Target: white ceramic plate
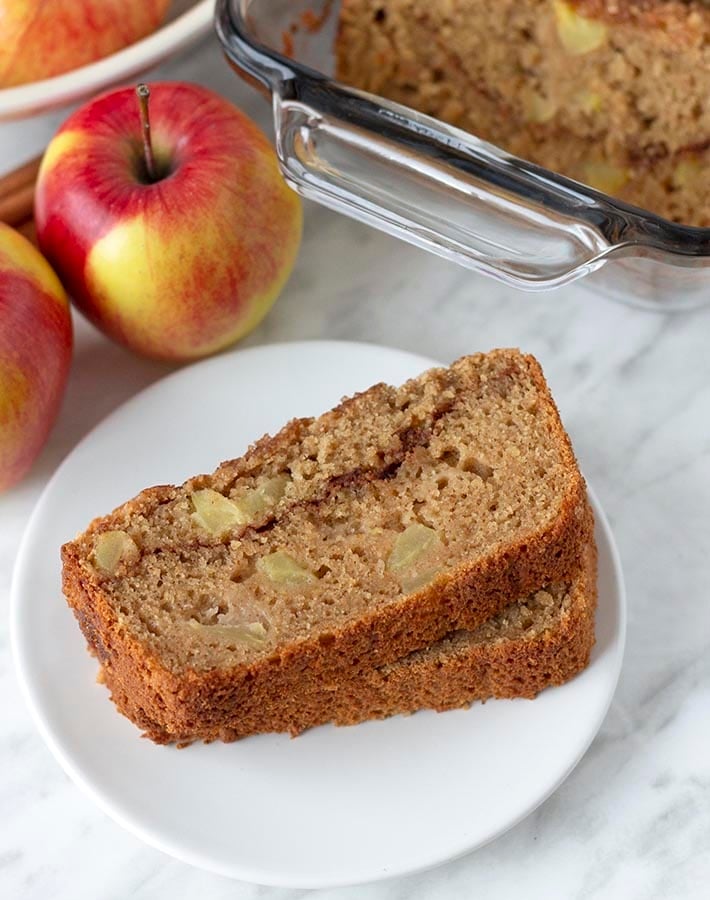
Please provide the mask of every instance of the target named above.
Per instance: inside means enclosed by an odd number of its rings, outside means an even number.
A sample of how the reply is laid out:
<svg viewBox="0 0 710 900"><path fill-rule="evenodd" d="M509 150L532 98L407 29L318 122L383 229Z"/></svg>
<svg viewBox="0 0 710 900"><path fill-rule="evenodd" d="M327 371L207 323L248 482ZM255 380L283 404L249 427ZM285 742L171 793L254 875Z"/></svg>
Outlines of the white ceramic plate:
<svg viewBox="0 0 710 900"><path fill-rule="evenodd" d="M212 24L214 0L173 0L165 24L151 35L105 58L52 78L10 88L0 89L0 120L19 119L78 102L146 71L197 40L209 30Z"/></svg>
<svg viewBox="0 0 710 900"><path fill-rule="evenodd" d="M443 714L428 712L347 728L321 727L292 740L285 736L260 736L229 745L195 745L185 750L156 746L140 738L134 726L115 712L105 688L95 683L96 666L60 593L59 546L96 516L107 511L148 484L180 481L243 451L252 440L294 416L319 413L351 393L382 379L397 384L434 364L431 360L388 348L353 343L317 342L273 345L220 356L179 371L144 391L110 416L75 449L49 483L29 523L18 559L13 586L12 635L18 673L41 733L65 770L110 816L150 844L192 864L247 881L279 886L320 887L359 883L428 868L484 844L526 816L562 782L585 752L604 718L615 687L623 653L625 610L621 570L608 525L594 497L600 568L597 642L589 668L565 687L548 690L535 701L497 701ZM518 765L522 747L526 765Z"/></svg>

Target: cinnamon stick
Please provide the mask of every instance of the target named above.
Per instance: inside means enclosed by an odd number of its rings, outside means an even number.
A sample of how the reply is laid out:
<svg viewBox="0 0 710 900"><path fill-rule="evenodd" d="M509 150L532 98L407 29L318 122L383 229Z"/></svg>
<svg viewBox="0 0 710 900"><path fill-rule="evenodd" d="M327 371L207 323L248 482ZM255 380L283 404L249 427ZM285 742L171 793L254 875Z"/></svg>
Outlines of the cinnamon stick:
<svg viewBox="0 0 710 900"><path fill-rule="evenodd" d="M30 184L22 187L10 194L3 196L1 192L2 186L0 182L0 221L4 222L14 227L20 224L32 216L35 188L35 184Z"/></svg>
<svg viewBox="0 0 710 900"><path fill-rule="evenodd" d="M14 170L0 177L0 197L4 197L29 184L34 184L36 181L42 157L40 156L30 160Z"/></svg>
<svg viewBox="0 0 710 900"><path fill-rule="evenodd" d="M22 165L16 169L0 177L0 220L14 227L21 226L33 217L34 196L36 180L41 160L40 156Z"/></svg>

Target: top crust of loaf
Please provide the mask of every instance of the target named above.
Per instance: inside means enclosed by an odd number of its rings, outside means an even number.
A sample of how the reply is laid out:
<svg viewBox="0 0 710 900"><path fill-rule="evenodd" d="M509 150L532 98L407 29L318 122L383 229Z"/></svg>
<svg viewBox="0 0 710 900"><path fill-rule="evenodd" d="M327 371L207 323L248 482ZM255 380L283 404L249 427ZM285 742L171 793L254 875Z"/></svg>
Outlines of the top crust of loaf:
<svg viewBox="0 0 710 900"><path fill-rule="evenodd" d="M255 470L299 441L307 440L316 425L326 423L318 438L322 440L356 404L370 403L374 395L370 392L351 398L321 419L291 422L276 437L261 439L242 459L223 464L214 475L189 480L183 488L163 487L150 489L104 518L95 520L85 534L62 547L64 591L90 646L102 664L106 681L120 708L155 740L171 740L182 735L220 737L238 717L242 727L258 729L259 717L298 684L300 690L317 690L322 681L385 664L437 640L455 628L474 628L504 607L512 596L523 596L543 584L566 579L578 564L578 549L590 537L584 482L537 361L516 351L496 351L460 360L451 370L435 370L410 384L440 387L445 372L481 369L503 390L523 377L534 387L547 434L564 473L564 486L552 512L538 532L527 533L522 541L503 543L444 572L425 587L373 609L289 643L279 645L258 657L207 669L173 668L133 627L135 623L123 614L106 580L98 576L91 562L91 548L97 534L139 520L206 483L232 487L241 478L253 478ZM378 450L380 466L388 466L388 453L406 459L415 451L399 433L394 450L390 433L387 446ZM213 561L232 551L233 542L206 544L198 550ZM382 478L382 470L364 468L356 477L368 486ZM298 498L280 514L285 522L311 501ZM339 503L350 488L348 479L337 487L334 503ZM322 485L331 498L333 473ZM241 540L263 540L258 534Z"/></svg>

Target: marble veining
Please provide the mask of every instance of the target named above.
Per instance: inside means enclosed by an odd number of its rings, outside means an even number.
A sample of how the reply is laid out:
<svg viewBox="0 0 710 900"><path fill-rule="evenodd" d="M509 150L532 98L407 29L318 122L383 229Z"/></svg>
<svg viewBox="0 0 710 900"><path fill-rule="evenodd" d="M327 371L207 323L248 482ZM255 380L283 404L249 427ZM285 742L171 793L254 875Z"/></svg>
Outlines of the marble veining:
<svg viewBox="0 0 710 900"><path fill-rule="evenodd" d="M302 254L292 280L271 316L244 344L322 337L374 341L450 361L461 354L498 345L518 345L540 357L585 471L609 515L623 559L629 597L628 649L617 695L599 735L571 777L534 815L481 851L427 873L365 887L312 893L317 900L355 900L556 898L567 900L638 900L706 897L710 880L710 524L710 352L710 308L676 316L647 313L605 300L579 285L540 297L519 294L324 210L308 206ZM166 366L136 359L78 319L75 364L60 421L29 479L0 500L0 782L0 897L10 900L168 900L293 900L307 893L243 885L193 869L143 845L104 816L63 774L36 732L18 690L8 650L7 617L11 571L23 527L49 475L82 436L109 411L169 370ZM269 107L233 77L210 39L190 55L165 67L159 75L199 80L225 93L267 125ZM62 117L60 113L26 123L0 124L0 168L8 168L41 148Z"/></svg>

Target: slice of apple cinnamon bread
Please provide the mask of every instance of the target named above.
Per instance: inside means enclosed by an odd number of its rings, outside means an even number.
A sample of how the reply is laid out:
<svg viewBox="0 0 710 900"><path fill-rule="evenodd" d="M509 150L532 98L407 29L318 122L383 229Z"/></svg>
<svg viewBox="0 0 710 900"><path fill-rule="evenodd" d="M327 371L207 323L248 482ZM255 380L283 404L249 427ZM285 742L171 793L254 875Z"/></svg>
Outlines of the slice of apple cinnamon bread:
<svg viewBox="0 0 710 900"><path fill-rule="evenodd" d="M584 482L537 361L513 349L465 357L448 368L432 370L398 388L378 384L316 419L294 420L275 436L262 439L242 457L181 485L150 488L91 526L62 549L64 591L120 709L154 740L216 739L258 731L287 695L318 696L324 686L386 665L459 629L475 629L518 597L573 576L590 529Z"/></svg>

